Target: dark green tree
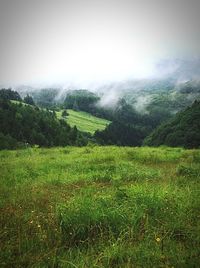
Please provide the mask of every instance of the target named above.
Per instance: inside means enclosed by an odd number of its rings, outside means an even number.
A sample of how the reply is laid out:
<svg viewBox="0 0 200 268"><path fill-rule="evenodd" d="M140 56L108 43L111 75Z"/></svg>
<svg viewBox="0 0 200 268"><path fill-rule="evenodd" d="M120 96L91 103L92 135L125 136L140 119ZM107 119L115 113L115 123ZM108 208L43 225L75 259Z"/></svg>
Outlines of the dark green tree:
<svg viewBox="0 0 200 268"><path fill-rule="evenodd" d="M31 105L35 105L33 98L29 95L27 94L24 98L24 102L27 104Z"/></svg>
<svg viewBox="0 0 200 268"><path fill-rule="evenodd" d="M62 117L65 117L69 115L67 112L67 110L63 110L62 115Z"/></svg>

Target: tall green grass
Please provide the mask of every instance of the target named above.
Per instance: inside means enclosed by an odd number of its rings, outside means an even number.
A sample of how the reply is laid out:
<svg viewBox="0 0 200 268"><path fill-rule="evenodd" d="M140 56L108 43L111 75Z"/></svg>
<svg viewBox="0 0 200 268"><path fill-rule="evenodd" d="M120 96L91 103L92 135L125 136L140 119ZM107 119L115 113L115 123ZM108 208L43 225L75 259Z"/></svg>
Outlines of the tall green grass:
<svg viewBox="0 0 200 268"><path fill-rule="evenodd" d="M199 267L200 219L199 209L200 205L199 191L200 180L200 150L186 150L179 148L136 148L108 146L109 147L89 146L81 148L72 147L47 149L31 148L15 151L0 151L0 158L0 200L1 224L0 235L1 239L0 267Z"/></svg>

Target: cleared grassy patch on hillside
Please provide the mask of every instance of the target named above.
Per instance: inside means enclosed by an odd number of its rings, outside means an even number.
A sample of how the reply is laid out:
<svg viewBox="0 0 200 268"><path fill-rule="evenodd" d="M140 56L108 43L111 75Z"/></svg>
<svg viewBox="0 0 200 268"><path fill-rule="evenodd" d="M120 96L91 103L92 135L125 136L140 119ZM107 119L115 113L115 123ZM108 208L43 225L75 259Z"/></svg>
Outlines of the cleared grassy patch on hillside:
<svg viewBox="0 0 200 268"><path fill-rule="evenodd" d="M10 103L17 104L19 105L20 104L27 106L33 106L22 101L13 100L9 100L12 102Z"/></svg>
<svg viewBox="0 0 200 268"><path fill-rule="evenodd" d="M88 132L92 134L97 130L104 130L106 127L110 122L108 120L97 117L94 116L88 113L80 111L76 111L69 109L67 111L69 115L70 116L64 117L62 117L62 111L60 112L56 112L58 118L62 118L66 119L68 123L72 126L77 126L77 128L81 131Z"/></svg>
<svg viewBox="0 0 200 268"><path fill-rule="evenodd" d="M199 196L200 176L200 150L186 150L179 148L160 148L100 147L96 146L79 148L73 147L45 149L38 148L14 151L0 151L0 193L1 227L0 232L1 242L0 267L166 267L199 267L200 220L199 215L200 200Z"/></svg>

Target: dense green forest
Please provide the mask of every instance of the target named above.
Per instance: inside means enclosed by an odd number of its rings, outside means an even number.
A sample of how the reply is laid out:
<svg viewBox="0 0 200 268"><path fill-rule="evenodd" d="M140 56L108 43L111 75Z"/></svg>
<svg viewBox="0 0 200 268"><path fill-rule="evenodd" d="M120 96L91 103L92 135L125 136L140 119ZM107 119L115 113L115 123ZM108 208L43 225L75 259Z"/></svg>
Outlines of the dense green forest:
<svg viewBox="0 0 200 268"><path fill-rule="evenodd" d="M78 131L76 127L71 128L64 119L58 120L56 116L55 112L50 111L38 108L37 106L25 105L21 103L12 103L11 101L0 98L0 124L1 128L0 139L0 149L12 149L26 146L35 144L41 146L55 146L78 145L85 145L87 141L83 134Z"/></svg>
<svg viewBox="0 0 200 268"><path fill-rule="evenodd" d="M145 145L158 146L163 144L174 147L181 146L188 148L198 148L200 145L200 101L195 101L192 106L187 108L183 111L175 115L172 119L158 127L150 136L145 139L144 143Z"/></svg>
<svg viewBox="0 0 200 268"><path fill-rule="evenodd" d="M93 93L87 90L78 90L74 91L68 91L66 97L64 101L64 107L67 109L80 110L88 112L99 100L100 98Z"/></svg>
<svg viewBox="0 0 200 268"><path fill-rule="evenodd" d="M17 91L15 91L10 88L6 89L4 88L0 90L0 99L7 100L11 100L22 101L22 99L20 95Z"/></svg>
<svg viewBox="0 0 200 268"><path fill-rule="evenodd" d="M100 144L111 144L135 146L141 145L144 138L151 130L151 124L145 124L145 116L141 115L137 112L134 109L131 105L127 104L125 100L121 99L114 110L112 110L112 116L113 120L112 123L107 126L105 130L101 131L96 131L95 137Z"/></svg>

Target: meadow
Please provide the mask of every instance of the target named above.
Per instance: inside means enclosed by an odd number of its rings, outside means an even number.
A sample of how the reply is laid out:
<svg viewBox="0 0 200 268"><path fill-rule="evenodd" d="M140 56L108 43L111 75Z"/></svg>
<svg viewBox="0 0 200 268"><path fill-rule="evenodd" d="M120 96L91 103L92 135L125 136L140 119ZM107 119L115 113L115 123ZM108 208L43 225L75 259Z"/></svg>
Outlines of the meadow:
<svg viewBox="0 0 200 268"><path fill-rule="evenodd" d="M5 150L0 152L0 208L1 212L0 227L0 267L125 267L200 267L200 261L200 186L200 150L187 150L180 148L171 148L165 147L155 148L143 147L139 148L107 146L103 147L91 145L83 148L71 147L46 149L42 148L28 148L23 150L9 151Z"/></svg>
<svg viewBox="0 0 200 268"><path fill-rule="evenodd" d="M69 115L65 117L62 117L62 110L58 112L56 112L57 116L59 119L64 118L70 126L77 126L78 130L85 132L88 132L92 134L97 130L104 130L106 127L110 122L108 120L94 116L86 112L80 111L76 111L69 109L67 109L67 112Z"/></svg>

